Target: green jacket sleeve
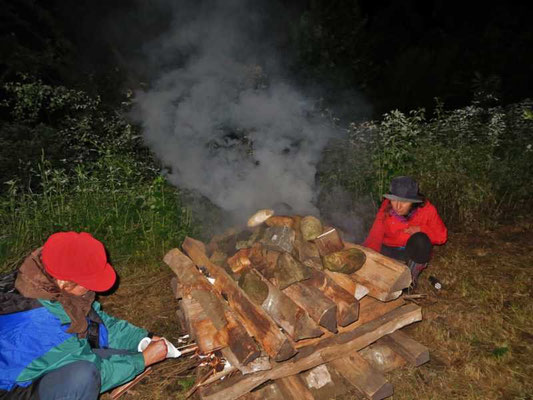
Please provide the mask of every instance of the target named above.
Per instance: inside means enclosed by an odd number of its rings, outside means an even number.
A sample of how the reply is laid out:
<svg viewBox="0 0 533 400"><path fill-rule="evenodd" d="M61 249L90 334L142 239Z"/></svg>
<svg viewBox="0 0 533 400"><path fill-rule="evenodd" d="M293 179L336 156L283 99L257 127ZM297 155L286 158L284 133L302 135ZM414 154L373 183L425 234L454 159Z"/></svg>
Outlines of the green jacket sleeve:
<svg viewBox="0 0 533 400"><path fill-rule="evenodd" d="M108 331L108 347L116 349L125 349L133 351L137 351L138 344L142 338L146 337L148 333L147 330L140 328L124 320L118 319L109 315L101 310L100 303L94 301L93 307L98 314L102 319Z"/></svg>
<svg viewBox="0 0 533 400"><path fill-rule="evenodd" d="M101 380L101 393L131 380L145 369L144 359L142 353L135 353L123 355L113 355L105 359L100 357L92 351L87 340L73 336L50 350L43 356L31 362L23 371L16 380L20 381L33 380L46 373L76 361L88 361L94 363L100 372Z"/></svg>

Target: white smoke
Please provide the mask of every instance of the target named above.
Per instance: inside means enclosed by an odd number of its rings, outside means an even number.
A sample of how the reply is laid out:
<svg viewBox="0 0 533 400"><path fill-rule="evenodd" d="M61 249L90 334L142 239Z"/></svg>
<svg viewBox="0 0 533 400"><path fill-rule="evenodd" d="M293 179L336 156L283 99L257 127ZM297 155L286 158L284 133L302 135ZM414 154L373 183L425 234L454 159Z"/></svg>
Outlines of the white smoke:
<svg viewBox="0 0 533 400"><path fill-rule="evenodd" d="M136 92L137 109L144 128L145 140L164 164L171 166L168 179L178 186L199 191L217 205L233 214L244 218L257 209L275 207L280 204L289 205L295 213L318 213L314 205L316 165L328 140L339 133L326 120L317 116L312 102L279 76L272 48L259 40L262 21L261 14L263 10L253 10L255 2L243 0L221 0L205 3L196 10L188 9L186 23L178 6L176 20L172 29L151 50L151 57L165 59L166 68L150 86L149 90Z"/></svg>

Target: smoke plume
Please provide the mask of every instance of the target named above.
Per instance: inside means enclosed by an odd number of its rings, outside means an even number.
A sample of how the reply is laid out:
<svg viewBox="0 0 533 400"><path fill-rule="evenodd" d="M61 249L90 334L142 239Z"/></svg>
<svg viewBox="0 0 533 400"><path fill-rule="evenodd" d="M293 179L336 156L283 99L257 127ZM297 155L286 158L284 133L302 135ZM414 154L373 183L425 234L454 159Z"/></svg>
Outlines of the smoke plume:
<svg viewBox="0 0 533 400"><path fill-rule="evenodd" d="M198 191L220 207L243 219L259 208L285 208L285 212L318 214L314 205L316 165L328 140L338 134L328 121L318 115L314 102L296 89L283 77L275 49L275 40L266 40L276 28L272 23L276 18L269 6L260 7L258 1L236 0L205 1L191 10L191 1L178 8L170 30L147 48L152 59L159 63L161 69L147 90L136 92L137 111L144 128L145 140L168 169L168 178L173 184Z"/></svg>

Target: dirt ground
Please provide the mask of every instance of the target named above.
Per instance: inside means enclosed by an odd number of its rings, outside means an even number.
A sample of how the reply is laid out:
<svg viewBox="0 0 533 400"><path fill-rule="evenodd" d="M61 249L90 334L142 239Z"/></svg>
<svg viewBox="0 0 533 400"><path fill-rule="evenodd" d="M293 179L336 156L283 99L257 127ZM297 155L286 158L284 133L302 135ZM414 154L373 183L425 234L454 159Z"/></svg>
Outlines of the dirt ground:
<svg viewBox="0 0 533 400"><path fill-rule="evenodd" d="M410 335L430 349L431 361L418 368L402 368L386 375L394 387L393 399L487 399L533 400L533 303L532 299L533 241L533 220L523 220L511 226L502 226L491 231L451 234L447 245L437 249L430 267L422 274L418 292L429 296L418 302L423 308L423 320L405 328ZM114 294L100 298L106 311L166 337L176 343L181 334L175 313L177 304L169 285L173 274L162 262L160 268L142 271L124 278ZM155 366L153 373L136 386L122 398L135 400L183 399L196 378L195 361L190 359L166 361ZM429 275L437 277L443 283L443 290L434 290L428 280ZM359 399L359 394L349 394L342 399Z"/></svg>

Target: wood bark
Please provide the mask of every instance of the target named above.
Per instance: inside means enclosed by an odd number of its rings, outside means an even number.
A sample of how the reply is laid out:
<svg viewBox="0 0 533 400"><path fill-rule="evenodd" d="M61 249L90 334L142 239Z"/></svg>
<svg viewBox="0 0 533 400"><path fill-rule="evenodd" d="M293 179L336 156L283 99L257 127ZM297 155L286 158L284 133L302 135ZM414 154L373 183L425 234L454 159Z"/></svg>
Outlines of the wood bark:
<svg viewBox="0 0 533 400"><path fill-rule="evenodd" d="M289 338L284 335L279 329L276 324L261 307L255 305L226 272L220 267L212 263L205 254L205 247L202 243L187 236L182 246L191 259L199 266L205 267L209 273L215 280L214 287L227 301L250 335L254 336L268 354L277 361L283 361L293 356L297 352Z"/></svg>
<svg viewBox="0 0 533 400"><path fill-rule="evenodd" d="M275 381L279 389L283 395L283 400L314 400L314 396L304 383L300 375L296 374L297 375L292 375L281 378Z"/></svg>
<svg viewBox="0 0 533 400"><path fill-rule="evenodd" d="M307 312L312 319L321 326L332 332L337 332L337 305L327 297L317 288L311 285L306 284L303 282L297 282L283 289L283 293L285 294L300 307Z"/></svg>
<svg viewBox="0 0 533 400"><path fill-rule="evenodd" d="M182 301L189 306L183 308L190 329L195 332L195 339L202 352L210 352L225 345L229 346L241 364L246 364L259 356L260 351L253 339L249 336L243 327L236 319L234 315L221 297L215 293L212 286L189 258L176 248L165 254L164 261L176 273L179 283L179 291L183 297ZM196 310L197 306L194 302L199 304L202 310ZM191 315L194 309L196 316ZM213 338L208 342L204 342L209 338ZM213 326L216 333L212 334Z"/></svg>
<svg viewBox="0 0 533 400"><path fill-rule="evenodd" d="M405 359L395 352L387 345L379 342L382 339L359 351L360 355L375 368L384 373L389 372L398 368L406 365Z"/></svg>
<svg viewBox="0 0 533 400"><path fill-rule="evenodd" d="M339 327L339 332L342 333L351 331L369 322L378 318L395 309L400 307L406 303L402 298L387 302L382 302L370 297L361 300L360 305L359 317L357 321L345 327ZM299 348L316 344L321 341L334 336L334 333L326 331L322 337L311 339L307 339L296 343L296 347Z"/></svg>
<svg viewBox="0 0 533 400"><path fill-rule="evenodd" d="M329 364L347 380L364 394L369 400L380 400L393 395L393 387L386 379L381 372L372 367L356 350L345 356L331 361Z"/></svg>
<svg viewBox="0 0 533 400"><path fill-rule="evenodd" d="M266 285L268 290L268 295L260 305L285 332L295 341L299 341L303 339L319 337L324 333L301 307L300 307L285 294L263 277L257 271L252 269L249 273Z"/></svg>
<svg viewBox="0 0 533 400"><path fill-rule="evenodd" d="M342 333L324 340L314 346L309 346L303 349L292 359L274 366L271 370L245 376L239 376L225 380L203 388L200 392L200 397L205 400L233 400L244 394L249 392L254 388L270 379L275 380L286 376L293 375L316 366L339 358L352 351L360 350L385 335L391 333L404 326L422 320L421 308L413 304L409 304L394 310L377 319L348 332Z"/></svg>
<svg viewBox="0 0 533 400"><path fill-rule="evenodd" d="M324 295L335 303L337 307L337 323L341 326L346 326L356 321L359 315L359 303L353 296L338 285L322 271L312 270L310 279L302 282L303 285L312 286L320 290Z"/></svg>
<svg viewBox="0 0 533 400"><path fill-rule="evenodd" d="M366 256L366 261L362 268L349 276L354 280L365 286L369 289L369 295L383 301L388 301L396 298L400 296L403 289L408 287L411 282L411 275L407 266L398 261L383 255L371 249L351 243L345 242L345 248L356 248L364 252Z"/></svg>
<svg viewBox="0 0 533 400"><path fill-rule="evenodd" d="M379 343L387 344L391 349L397 353L413 366L417 367L429 361L430 357L428 348L408 336L408 335L401 331L396 331L380 339Z"/></svg>

